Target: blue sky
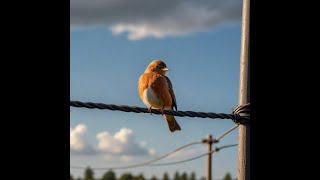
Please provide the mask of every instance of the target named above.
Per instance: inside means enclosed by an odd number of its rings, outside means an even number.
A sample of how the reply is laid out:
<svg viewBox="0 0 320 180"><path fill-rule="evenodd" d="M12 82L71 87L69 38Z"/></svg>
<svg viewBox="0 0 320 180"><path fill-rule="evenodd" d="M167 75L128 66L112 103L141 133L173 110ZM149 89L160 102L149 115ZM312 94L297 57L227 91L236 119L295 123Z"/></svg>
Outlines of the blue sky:
<svg viewBox="0 0 320 180"><path fill-rule="evenodd" d="M171 79L176 96L178 106L178 110L187 110L209 112L219 112L230 113L238 103L240 40L241 30L240 21L241 17L230 20L221 15L221 22L212 18L213 23L204 27L197 23L188 28L180 28L186 25L177 23L177 27L157 30L150 28L156 17L149 21L144 19L140 21L124 17L111 22L101 14L98 20L88 18L87 22L81 22L72 8L71 10L70 55L70 92L71 100L98 102L110 104L138 106L145 107L139 97L137 86L138 79L152 59L160 59L164 61L170 70L166 75ZM156 115L129 113L114 111L78 108L70 107L70 164L76 166L106 167L119 166L133 164L153 159L191 141L200 140L210 134L216 137L235 125L231 120L192 118L186 117L175 117L183 130L171 134L162 116ZM145 177L149 178L153 175L160 177L167 171L172 178L175 171L190 173L194 170L198 178L205 176L206 164L206 157L193 161L177 165L161 167L142 167L124 170L115 170L118 176L124 172L131 172L135 174L144 173ZM229 171L234 178L237 174L237 146L222 150L213 155L212 178L221 178ZM159 162L170 162L184 159L204 153L207 147L203 145L195 145L169 158ZM223 138L216 146L238 143L238 129ZM75 177L83 176L83 170L70 169L70 173ZM94 175L99 178L105 171L96 170ZM143 32L141 22L145 22ZM75 1L71 0L71 9ZM196 21L202 21L198 17ZM119 31L119 27L125 28Z"/></svg>

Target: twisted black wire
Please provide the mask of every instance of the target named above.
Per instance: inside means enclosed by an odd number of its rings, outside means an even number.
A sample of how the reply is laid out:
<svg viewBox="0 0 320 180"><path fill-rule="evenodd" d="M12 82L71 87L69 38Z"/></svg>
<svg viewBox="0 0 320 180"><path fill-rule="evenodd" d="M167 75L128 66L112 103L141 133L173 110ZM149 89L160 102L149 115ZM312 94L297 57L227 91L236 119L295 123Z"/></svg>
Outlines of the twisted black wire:
<svg viewBox="0 0 320 180"><path fill-rule="evenodd" d="M209 118L216 119L214 118L225 119L230 119L234 121L235 123L240 124L245 123L249 123L250 119L250 103L240 106L235 109L234 109L232 114L220 113L197 112L191 111L179 111L167 110L163 110L164 115L165 114L182 117L186 116L190 117ZM74 101L70 101L70 106L76 107L80 107L92 109L96 108L98 109L102 109L115 110L127 112L144 113L149 113L148 109L134 106L119 105L109 104L98 103L86 102ZM160 110L154 109L150 110L154 114L162 114Z"/></svg>

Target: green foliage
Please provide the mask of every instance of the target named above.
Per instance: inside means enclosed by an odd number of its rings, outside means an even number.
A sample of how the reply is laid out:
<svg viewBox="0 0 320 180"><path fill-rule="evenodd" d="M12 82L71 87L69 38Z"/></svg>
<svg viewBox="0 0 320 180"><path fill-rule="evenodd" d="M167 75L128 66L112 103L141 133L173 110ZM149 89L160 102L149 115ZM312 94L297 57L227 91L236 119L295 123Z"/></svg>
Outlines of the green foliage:
<svg viewBox="0 0 320 180"><path fill-rule="evenodd" d="M116 177L116 173L111 170L110 170L106 172L105 172L100 180L142 180L146 180L146 179L142 173L136 176L128 172L127 173L123 173L118 179ZM188 175L187 172L184 172L180 175L178 171L177 170L174 174L174 178L170 179L168 173L166 172L164 172L163 177L159 179L154 175L152 176L150 180L193 180L197 180L196 177L196 173L194 172L190 172L192 173ZM71 173L70 175L70 180L96 180L98 179L94 179L94 174L93 170L89 167L87 167L84 172L84 177L83 179L79 177L78 178L74 178ZM232 180L231 174L227 172L223 179L224 180ZM199 180L206 180L206 178L205 177L201 177Z"/></svg>
<svg viewBox="0 0 320 180"><path fill-rule="evenodd" d="M232 180L230 173L228 173L224 176L223 180Z"/></svg>
<svg viewBox="0 0 320 180"><path fill-rule="evenodd" d="M133 179L131 180L145 180L144 176L142 175L144 174L140 174L140 175L133 177Z"/></svg>
<svg viewBox="0 0 320 180"><path fill-rule="evenodd" d="M180 180L180 176L178 171L176 171L174 175L174 180Z"/></svg>
<svg viewBox="0 0 320 180"><path fill-rule="evenodd" d="M102 178L102 180L116 180L116 176L114 172L111 170L110 170L104 174Z"/></svg>
<svg viewBox="0 0 320 180"><path fill-rule="evenodd" d="M124 173L124 175L123 173L119 179L120 180L132 180L133 178L132 174L130 173Z"/></svg>
<svg viewBox="0 0 320 180"><path fill-rule="evenodd" d="M163 176L163 180L170 180L168 174L165 172Z"/></svg>
<svg viewBox="0 0 320 180"><path fill-rule="evenodd" d="M94 180L94 174L93 170L89 167L87 167L84 173L84 180Z"/></svg>
<svg viewBox="0 0 320 180"><path fill-rule="evenodd" d="M183 173L180 177L179 179L182 180L188 180L187 174L188 173L184 172Z"/></svg>
<svg viewBox="0 0 320 180"><path fill-rule="evenodd" d="M156 176L153 175L151 179L152 180L158 180Z"/></svg>
<svg viewBox="0 0 320 180"><path fill-rule="evenodd" d="M196 176L195 172L192 172L190 178L190 180L196 180Z"/></svg>

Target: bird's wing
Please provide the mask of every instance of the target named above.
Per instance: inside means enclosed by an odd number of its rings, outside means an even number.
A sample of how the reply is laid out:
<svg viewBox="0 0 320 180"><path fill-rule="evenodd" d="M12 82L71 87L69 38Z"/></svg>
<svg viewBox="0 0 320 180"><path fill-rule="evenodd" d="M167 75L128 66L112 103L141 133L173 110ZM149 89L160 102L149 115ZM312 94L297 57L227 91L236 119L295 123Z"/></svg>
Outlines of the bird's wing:
<svg viewBox="0 0 320 180"><path fill-rule="evenodd" d="M166 76L165 76L168 86L169 92L171 96L172 100L172 110L174 107L177 111L177 104L175 96L173 89L172 83L171 83L170 79Z"/></svg>

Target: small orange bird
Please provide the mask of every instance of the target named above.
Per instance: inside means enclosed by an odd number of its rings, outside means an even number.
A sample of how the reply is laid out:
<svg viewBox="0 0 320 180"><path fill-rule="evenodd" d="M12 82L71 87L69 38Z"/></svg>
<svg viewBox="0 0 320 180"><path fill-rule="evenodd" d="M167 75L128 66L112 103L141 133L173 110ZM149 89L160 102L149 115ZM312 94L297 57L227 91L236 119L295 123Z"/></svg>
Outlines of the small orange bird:
<svg viewBox="0 0 320 180"><path fill-rule="evenodd" d="M163 114L163 110L173 110L174 107L177 111L177 105L175 95L173 89L172 84L168 77L164 76L169 69L165 66L167 65L162 61L157 59L151 62L146 69L139 79L138 86L139 93L140 97L144 104L146 104L150 113L152 108L161 110L164 117L168 124L170 131L173 132L177 130L181 130L180 126L175 119L174 116L170 115Z"/></svg>

